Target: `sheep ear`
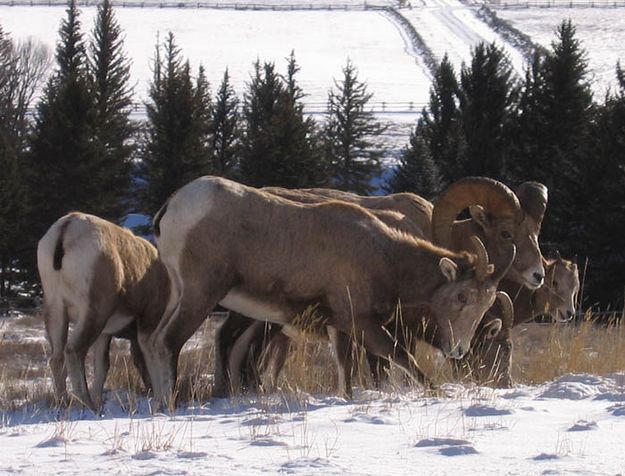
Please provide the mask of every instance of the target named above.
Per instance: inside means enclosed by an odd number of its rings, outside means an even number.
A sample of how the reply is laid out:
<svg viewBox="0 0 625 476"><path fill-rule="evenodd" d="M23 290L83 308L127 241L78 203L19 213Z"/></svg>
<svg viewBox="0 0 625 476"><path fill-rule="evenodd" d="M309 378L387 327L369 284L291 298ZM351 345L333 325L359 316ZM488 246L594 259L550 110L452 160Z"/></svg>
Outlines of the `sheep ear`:
<svg viewBox="0 0 625 476"><path fill-rule="evenodd" d="M439 262L439 266L442 273L447 279L450 283L456 281L458 268L456 264L450 259L443 257Z"/></svg>
<svg viewBox="0 0 625 476"><path fill-rule="evenodd" d="M471 217L483 230L487 230L490 226L490 221L488 215L483 207L479 205L473 205L469 207L469 213Z"/></svg>

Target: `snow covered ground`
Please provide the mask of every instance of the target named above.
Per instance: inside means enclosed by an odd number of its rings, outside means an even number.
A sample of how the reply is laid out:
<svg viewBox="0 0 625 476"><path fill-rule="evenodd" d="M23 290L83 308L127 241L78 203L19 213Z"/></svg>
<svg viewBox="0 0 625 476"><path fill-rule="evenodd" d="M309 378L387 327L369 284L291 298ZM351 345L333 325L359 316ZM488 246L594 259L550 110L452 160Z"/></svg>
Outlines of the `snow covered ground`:
<svg viewBox="0 0 625 476"><path fill-rule="evenodd" d="M304 101L320 109L325 108L328 90L333 86L333 78L342 78L342 69L349 57L359 69L359 79L367 81L375 103L404 103L404 108L411 102L418 104L417 111L426 102L430 81L428 74L405 50L407 46L397 27L380 12L370 11L331 12L327 11L302 12L243 11L198 9L120 8L115 11L126 36L125 47L133 62L131 74L136 84L137 101L145 99L151 75L151 67L157 35L163 40L168 31L174 32L177 44L195 69L201 64L206 68L207 77L216 89L227 67L237 93L242 94L255 60L275 61L279 72L286 71L286 58L293 49L300 67L299 82L307 97ZM34 35L53 48L57 40L59 24L66 11L63 7L0 7L0 24L16 39ZM82 7L83 30L91 29L96 11L95 7Z"/></svg>
<svg viewBox="0 0 625 476"><path fill-rule="evenodd" d="M587 375L567 375L544 385L503 390L449 385L442 389L443 396L427 397L411 392L395 394L360 391L352 402L331 397L274 395L236 400L215 400L200 406L187 407L173 415L150 415L145 400L140 401L138 412L128 416L116 403L109 403L102 417L76 413L56 421L57 413L41 409L34 413L4 414L0 431L0 440L3 450L0 473L92 474L96 473L145 474L352 474L356 475L451 474L622 474L625 467L622 451L625 434L625 374L615 374L603 378Z"/></svg>
<svg viewBox="0 0 625 476"><path fill-rule="evenodd" d="M509 9L501 8L496 10L498 16L509 21L517 28L531 37L534 41L548 48L555 39L555 30L563 20L571 19L576 28L578 39L582 41L582 46L587 50L594 92L597 100L602 100L606 90L610 85L614 86L616 77L615 70L618 61L625 65L625 43L623 39L625 35L625 8L531 8Z"/></svg>

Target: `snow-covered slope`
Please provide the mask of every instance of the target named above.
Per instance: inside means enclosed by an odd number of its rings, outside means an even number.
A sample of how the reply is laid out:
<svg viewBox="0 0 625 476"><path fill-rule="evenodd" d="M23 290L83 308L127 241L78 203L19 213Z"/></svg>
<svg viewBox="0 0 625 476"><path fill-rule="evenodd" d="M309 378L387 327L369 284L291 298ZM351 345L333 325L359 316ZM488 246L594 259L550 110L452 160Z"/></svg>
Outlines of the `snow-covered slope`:
<svg viewBox="0 0 625 476"><path fill-rule="evenodd" d="M140 402L140 411L128 417L115 403L110 403L102 418L72 415L73 421L53 421L56 414L43 410L33 415L26 413L4 415L0 436L3 453L0 463L0 473L44 474L190 474L249 475L266 474L373 475L514 474L518 475L619 474L625 467L622 450L625 439L625 374L617 374L602 378L586 375L568 375L542 386L500 390L447 386L444 397L424 397L415 393L393 394L362 392L351 402L329 397L286 397L277 395L241 400L216 400L201 407L186 408L174 416L149 416L145 400Z"/></svg>

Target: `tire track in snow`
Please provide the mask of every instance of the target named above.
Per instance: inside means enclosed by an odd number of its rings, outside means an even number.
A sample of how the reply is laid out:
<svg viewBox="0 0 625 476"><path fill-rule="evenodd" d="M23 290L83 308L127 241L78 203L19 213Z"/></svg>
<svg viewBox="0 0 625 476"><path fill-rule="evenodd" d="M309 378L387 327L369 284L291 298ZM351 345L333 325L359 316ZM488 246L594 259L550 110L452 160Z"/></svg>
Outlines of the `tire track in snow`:
<svg viewBox="0 0 625 476"><path fill-rule="evenodd" d="M467 44L474 45L484 40L484 38L478 34L455 16L454 9L459 7L450 4L450 2L443 0L431 0L430 4L434 5L433 12L445 27Z"/></svg>

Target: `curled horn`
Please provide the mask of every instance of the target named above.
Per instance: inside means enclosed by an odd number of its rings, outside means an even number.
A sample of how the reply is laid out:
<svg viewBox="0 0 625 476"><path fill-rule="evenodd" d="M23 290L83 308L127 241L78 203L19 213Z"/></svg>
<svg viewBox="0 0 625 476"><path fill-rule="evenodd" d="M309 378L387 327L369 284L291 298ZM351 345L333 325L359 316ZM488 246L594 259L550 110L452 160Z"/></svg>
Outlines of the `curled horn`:
<svg viewBox="0 0 625 476"><path fill-rule="evenodd" d="M548 190L546 186L537 182L524 182L516 189L516 194L523 209L537 224L540 228L546 209L548 200Z"/></svg>
<svg viewBox="0 0 625 476"><path fill-rule="evenodd" d="M511 299L508 294L502 291L496 291L496 298L499 303L502 312L501 316L503 328L510 328L513 326L514 316L514 307Z"/></svg>
<svg viewBox="0 0 625 476"><path fill-rule="evenodd" d="M492 275L494 268L492 264L489 264L489 260L487 251L485 247L480 238L474 235L470 238L474 248L477 256L476 271L476 277L479 282L485 281L488 276Z"/></svg>
<svg viewBox="0 0 625 476"><path fill-rule="evenodd" d="M461 211L472 205L481 205L490 214L496 217L515 216L519 214L521 207L516 195L505 185L498 181L483 177L467 177L452 184L444 191L434 205L432 216L432 233L434 243L440 246L453 249L451 232L453 223Z"/></svg>

